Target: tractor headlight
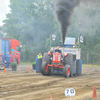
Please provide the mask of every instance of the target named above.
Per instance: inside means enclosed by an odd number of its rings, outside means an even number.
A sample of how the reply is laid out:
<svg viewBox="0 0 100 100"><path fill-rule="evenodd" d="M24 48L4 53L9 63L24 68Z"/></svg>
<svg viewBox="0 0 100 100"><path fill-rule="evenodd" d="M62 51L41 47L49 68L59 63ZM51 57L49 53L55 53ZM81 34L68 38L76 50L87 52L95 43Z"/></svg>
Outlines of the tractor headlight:
<svg viewBox="0 0 100 100"><path fill-rule="evenodd" d="M61 62L63 59L64 58L61 58Z"/></svg>
<svg viewBox="0 0 100 100"><path fill-rule="evenodd" d="M52 56L50 59L52 60Z"/></svg>
<svg viewBox="0 0 100 100"><path fill-rule="evenodd" d="M6 63L6 60L3 62Z"/></svg>

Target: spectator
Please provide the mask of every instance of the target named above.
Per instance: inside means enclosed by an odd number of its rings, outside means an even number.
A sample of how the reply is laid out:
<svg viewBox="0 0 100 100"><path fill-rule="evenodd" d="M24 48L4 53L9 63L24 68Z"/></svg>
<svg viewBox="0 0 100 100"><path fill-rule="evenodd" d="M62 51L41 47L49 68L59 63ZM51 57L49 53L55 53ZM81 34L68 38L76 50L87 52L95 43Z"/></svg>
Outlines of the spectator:
<svg viewBox="0 0 100 100"><path fill-rule="evenodd" d="M4 64L4 55L2 50L1 55L1 60Z"/></svg>
<svg viewBox="0 0 100 100"><path fill-rule="evenodd" d="M9 68L10 60L11 57L8 51L6 58L6 63L7 61L6 66L6 68Z"/></svg>
<svg viewBox="0 0 100 100"><path fill-rule="evenodd" d="M16 55L13 51L11 54L11 63L15 61Z"/></svg>
<svg viewBox="0 0 100 100"><path fill-rule="evenodd" d="M37 59L42 59L42 55L40 51L38 56L37 54Z"/></svg>
<svg viewBox="0 0 100 100"><path fill-rule="evenodd" d="M13 51L10 56L11 56L10 61L10 63L14 62L16 57L16 55ZM12 67L11 65L10 67Z"/></svg>

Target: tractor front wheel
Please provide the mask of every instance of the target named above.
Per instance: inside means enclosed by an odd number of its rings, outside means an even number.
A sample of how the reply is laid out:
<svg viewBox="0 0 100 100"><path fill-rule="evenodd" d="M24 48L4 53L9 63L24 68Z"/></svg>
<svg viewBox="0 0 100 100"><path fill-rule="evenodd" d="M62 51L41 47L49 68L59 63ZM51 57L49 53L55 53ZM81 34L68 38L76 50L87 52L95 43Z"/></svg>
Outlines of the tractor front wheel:
<svg viewBox="0 0 100 100"><path fill-rule="evenodd" d="M70 65L67 64L67 66L66 64L63 70L63 75L66 79L67 78L70 76Z"/></svg>
<svg viewBox="0 0 100 100"><path fill-rule="evenodd" d="M65 66L66 64L70 65L70 76L73 77L73 69L74 71L73 66L73 54L68 53L68 57L67 55L64 60Z"/></svg>
<svg viewBox="0 0 100 100"><path fill-rule="evenodd" d="M46 69L47 65L47 63L48 62L44 61L42 63L41 69L41 73L44 75L49 75L50 77L51 73L51 69Z"/></svg>

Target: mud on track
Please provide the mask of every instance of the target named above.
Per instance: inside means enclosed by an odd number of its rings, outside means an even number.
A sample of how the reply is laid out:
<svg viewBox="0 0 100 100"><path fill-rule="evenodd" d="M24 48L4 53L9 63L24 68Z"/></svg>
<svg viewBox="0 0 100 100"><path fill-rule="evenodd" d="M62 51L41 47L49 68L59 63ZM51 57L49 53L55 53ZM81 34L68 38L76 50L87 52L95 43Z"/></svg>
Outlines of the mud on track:
<svg viewBox="0 0 100 100"><path fill-rule="evenodd" d="M5 74L2 72L0 72L0 100L49 100L49 97L52 96L53 100L70 100L69 98L65 97L64 92L66 88L74 88L76 92L76 96L71 98L73 99L72 100L95 100L93 99L92 99L93 89L94 86L96 86L97 97L98 99L96 100L100 100L100 67L98 68L87 67L83 67L83 72L81 76L69 77L71 78L65 78L61 75L44 76L39 73L37 73L34 71L29 72L25 71L16 71L18 72L7 71L7 73Z"/></svg>

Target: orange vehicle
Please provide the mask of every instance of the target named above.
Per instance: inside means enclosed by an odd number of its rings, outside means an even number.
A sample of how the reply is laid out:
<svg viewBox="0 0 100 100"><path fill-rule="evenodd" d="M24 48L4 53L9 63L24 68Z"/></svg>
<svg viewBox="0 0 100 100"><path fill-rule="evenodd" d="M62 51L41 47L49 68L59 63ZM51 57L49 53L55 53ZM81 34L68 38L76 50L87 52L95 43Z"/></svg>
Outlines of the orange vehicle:
<svg viewBox="0 0 100 100"><path fill-rule="evenodd" d="M20 62L20 42L17 40L10 38L0 38L0 54L2 51L4 56L6 59L7 52L8 54L8 51L11 56L10 63L14 62L15 61L18 65Z"/></svg>

